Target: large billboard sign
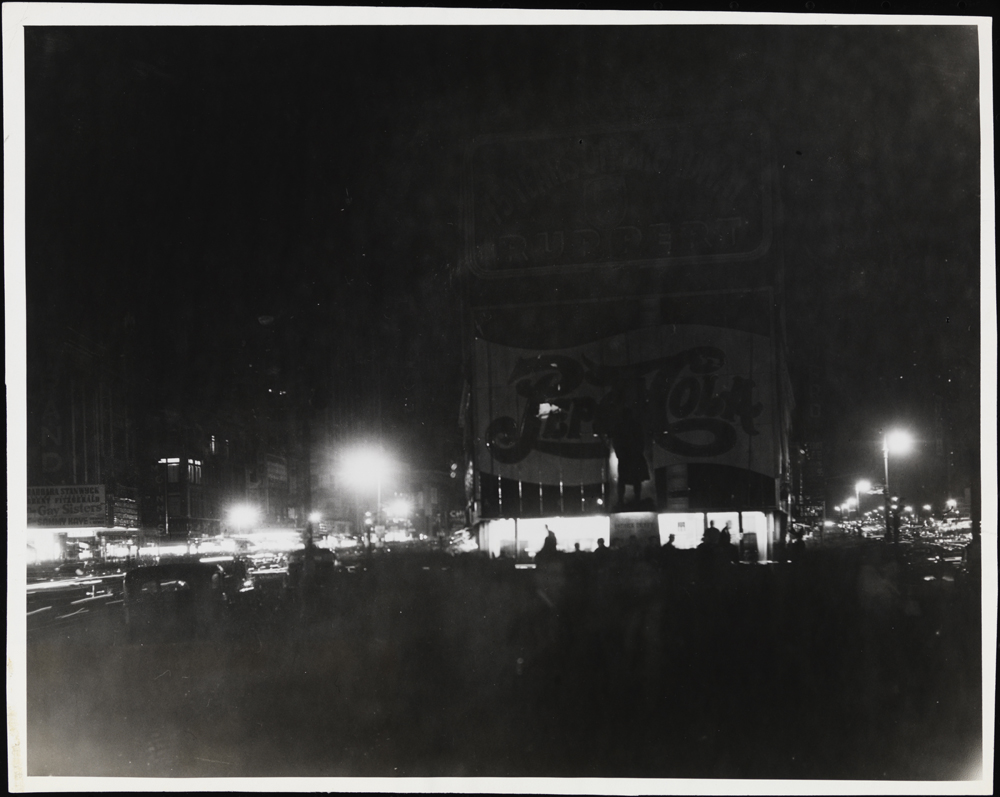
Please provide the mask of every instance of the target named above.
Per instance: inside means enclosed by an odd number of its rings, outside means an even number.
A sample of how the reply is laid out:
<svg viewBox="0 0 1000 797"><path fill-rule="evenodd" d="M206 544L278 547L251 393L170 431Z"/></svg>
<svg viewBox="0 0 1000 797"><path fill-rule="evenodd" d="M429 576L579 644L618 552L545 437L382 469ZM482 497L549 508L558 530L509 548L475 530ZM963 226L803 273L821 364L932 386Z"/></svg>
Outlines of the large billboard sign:
<svg viewBox="0 0 1000 797"><path fill-rule="evenodd" d="M571 348L539 352L475 340L477 449L476 458L481 471L524 482L582 484L605 483L609 461L626 437L640 442L627 446L631 456L644 457L649 470L681 463L700 462L729 465L774 477L779 473L778 418L773 341L767 336L739 330L700 325L663 325L635 330Z"/></svg>
<svg viewBox="0 0 1000 797"><path fill-rule="evenodd" d="M108 521L108 514L105 490L105 485L77 485L28 487L27 518L28 524L35 526L106 526Z"/></svg>
<svg viewBox="0 0 1000 797"><path fill-rule="evenodd" d="M771 235L770 196L766 134L761 124L745 119L722 122L556 135L483 137L473 143L468 153L465 234L466 259L472 272L483 278L584 272L613 265L664 266L722 263L756 260L768 251Z"/></svg>

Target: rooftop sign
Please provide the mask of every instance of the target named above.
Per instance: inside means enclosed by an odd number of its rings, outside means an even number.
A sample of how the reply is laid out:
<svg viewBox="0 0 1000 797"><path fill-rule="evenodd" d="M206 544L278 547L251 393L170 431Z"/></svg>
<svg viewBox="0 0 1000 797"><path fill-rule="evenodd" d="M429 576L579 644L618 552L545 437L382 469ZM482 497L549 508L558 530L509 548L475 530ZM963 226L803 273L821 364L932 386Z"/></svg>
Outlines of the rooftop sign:
<svg viewBox="0 0 1000 797"><path fill-rule="evenodd" d="M641 266L693 265L755 260L765 254L770 244L771 223L766 134L758 123L735 121L559 135L487 137L472 143L467 160L466 257L471 270L481 278L569 273L616 265Z"/></svg>

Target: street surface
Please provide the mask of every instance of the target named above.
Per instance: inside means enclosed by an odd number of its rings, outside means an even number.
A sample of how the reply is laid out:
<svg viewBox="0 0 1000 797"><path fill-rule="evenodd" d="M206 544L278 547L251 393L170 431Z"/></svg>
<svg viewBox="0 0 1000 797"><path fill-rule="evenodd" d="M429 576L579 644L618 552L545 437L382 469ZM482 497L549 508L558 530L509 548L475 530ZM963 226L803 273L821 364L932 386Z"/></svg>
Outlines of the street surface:
<svg viewBox="0 0 1000 797"><path fill-rule="evenodd" d="M393 552L338 570L324 582L290 590L283 578L262 579L209 638L164 644L129 641L123 622L119 574L28 590L28 766L30 775L151 776L494 776L885 779L961 779L975 775L981 744L981 661L978 586L945 551L907 544L898 563L885 543L835 535L802 550L797 561L767 566L698 561L693 551L670 556L563 554L530 570L472 555Z"/></svg>

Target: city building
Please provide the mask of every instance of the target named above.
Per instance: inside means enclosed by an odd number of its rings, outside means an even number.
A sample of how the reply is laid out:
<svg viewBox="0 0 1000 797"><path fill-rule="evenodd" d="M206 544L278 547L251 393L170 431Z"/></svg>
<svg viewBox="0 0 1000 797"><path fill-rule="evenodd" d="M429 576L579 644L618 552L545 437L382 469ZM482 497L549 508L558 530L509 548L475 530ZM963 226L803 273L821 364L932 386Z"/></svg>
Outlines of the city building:
<svg viewBox="0 0 1000 797"><path fill-rule="evenodd" d="M88 556L139 533L139 473L136 454L136 429L131 409L132 393L131 353L124 342L128 335L112 336L109 343L94 340L75 330L60 328L33 336L28 342L27 405L28 563Z"/></svg>

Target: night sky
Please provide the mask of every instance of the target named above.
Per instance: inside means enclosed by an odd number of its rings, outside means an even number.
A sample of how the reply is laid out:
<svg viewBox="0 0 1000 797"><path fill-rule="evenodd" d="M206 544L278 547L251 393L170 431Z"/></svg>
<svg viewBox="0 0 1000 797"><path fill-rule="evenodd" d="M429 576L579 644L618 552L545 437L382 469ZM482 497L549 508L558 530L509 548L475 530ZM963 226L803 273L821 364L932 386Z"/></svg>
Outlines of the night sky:
<svg viewBox="0 0 1000 797"><path fill-rule="evenodd" d="M970 440L979 439L980 171L978 46L975 27L663 26L559 27L27 28L26 36L27 260L28 339L63 323L85 331L122 329L131 315L145 400L183 406L230 400L246 347L265 331L279 336L288 374L297 374L315 406L373 397L372 362L378 363L386 422L455 437L461 388L459 307L451 283L461 255L461 178L464 146L478 134L552 132L752 112L770 128L779 204L777 226L787 281L787 326L792 370L816 362L825 370L835 472L880 473L879 429L897 423L929 438L934 394L943 396L947 421Z"/></svg>

